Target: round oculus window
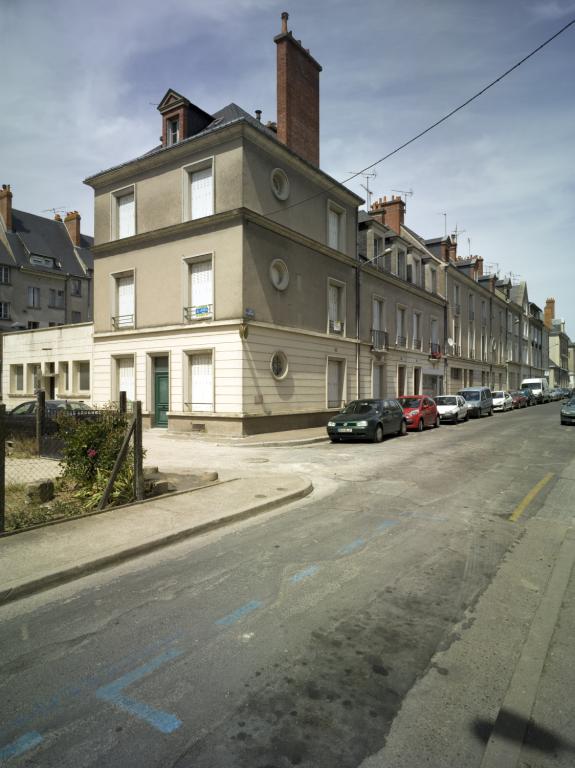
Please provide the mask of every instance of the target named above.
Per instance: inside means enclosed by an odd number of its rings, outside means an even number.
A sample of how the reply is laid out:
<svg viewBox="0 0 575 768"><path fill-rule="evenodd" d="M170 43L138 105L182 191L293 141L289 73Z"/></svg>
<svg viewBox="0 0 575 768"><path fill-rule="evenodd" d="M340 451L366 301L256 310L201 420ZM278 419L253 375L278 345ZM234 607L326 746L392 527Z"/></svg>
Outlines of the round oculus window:
<svg viewBox="0 0 575 768"><path fill-rule="evenodd" d="M289 180L287 175L281 168L275 168L271 173L271 185L274 195L280 200L285 200L288 198L290 190Z"/></svg>
<svg viewBox="0 0 575 768"><path fill-rule="evenodd" d="M288 369L288 363L286 355L280 351L276 351L272 356L270 365L272 374L276 379L282 379L286 376Z"/></svg>
<svg viewBox="0 0 575 768"><path fill-rule="evenodd" d="M271 281L275 288L279 290L285 290L289 283L289 272L286 263L281 259L274 259L271 264L269 272Z"/></svg>

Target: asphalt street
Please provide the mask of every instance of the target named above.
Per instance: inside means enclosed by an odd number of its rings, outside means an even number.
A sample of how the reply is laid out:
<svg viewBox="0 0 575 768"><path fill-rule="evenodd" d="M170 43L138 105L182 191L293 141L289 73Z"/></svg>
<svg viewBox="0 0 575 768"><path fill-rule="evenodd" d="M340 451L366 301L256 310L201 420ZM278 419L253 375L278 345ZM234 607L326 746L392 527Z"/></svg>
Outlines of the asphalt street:
<svg viewBox="0 0 575 768"><path fill-rule="evenodd" d="M316 491L306 500L160 551L59 588L0 608L0 763L31 766L147 766L268 768L355 766L380 749L406 694L428 669L434 653L459 642L462 623L494 577L506 554L521 538L525 521L537 514L558 473L572 459L575 430L559 427L558 402L373 444L317 444L297 447L251 448L182 441L178 459L165 469L212 468L220 472L294 472L312 477ZM515 523L508 520L528 491L549 475L553 476ZM147 435L148 461L161 464L167 442L157 435Z"/></svg>

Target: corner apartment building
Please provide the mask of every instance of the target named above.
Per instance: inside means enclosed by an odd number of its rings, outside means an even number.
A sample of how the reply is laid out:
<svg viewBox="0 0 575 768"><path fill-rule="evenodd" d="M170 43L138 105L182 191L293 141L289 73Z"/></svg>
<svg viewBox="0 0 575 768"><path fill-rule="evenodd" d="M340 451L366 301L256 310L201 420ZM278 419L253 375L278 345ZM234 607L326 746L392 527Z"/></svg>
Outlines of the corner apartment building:
<svg viewBox="0 0 575 768"><path fill-rule="evenodd" d="M555 317L555 298L548 298L544 311L544 321L548 334L549 363L548 367L549 373L549 387L569 387L571 379L569 357L570 339L565 330L565 321Z"/></svg>

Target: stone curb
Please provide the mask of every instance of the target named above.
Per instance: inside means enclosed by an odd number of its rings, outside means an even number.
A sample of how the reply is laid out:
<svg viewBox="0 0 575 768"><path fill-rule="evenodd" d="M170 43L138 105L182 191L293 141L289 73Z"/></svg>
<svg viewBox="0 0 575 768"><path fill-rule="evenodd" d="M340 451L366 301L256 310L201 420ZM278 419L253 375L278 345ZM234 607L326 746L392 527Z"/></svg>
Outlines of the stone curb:
<svg viewBox="0 0 575 768"><path fill-rule="evenodd" d="M74 566L37 579L32 580L7 589L0 589L0 604L5 604L35 594L136 557L192 537L203 534L224 526L247 519L305 497L313 491L313 484L307 480L305 486L299 490L288 493L281 497L254 505L239 511L195 526L162 536L142 544ZM192 489L181 493L193 493L199 489Z"/></svg>

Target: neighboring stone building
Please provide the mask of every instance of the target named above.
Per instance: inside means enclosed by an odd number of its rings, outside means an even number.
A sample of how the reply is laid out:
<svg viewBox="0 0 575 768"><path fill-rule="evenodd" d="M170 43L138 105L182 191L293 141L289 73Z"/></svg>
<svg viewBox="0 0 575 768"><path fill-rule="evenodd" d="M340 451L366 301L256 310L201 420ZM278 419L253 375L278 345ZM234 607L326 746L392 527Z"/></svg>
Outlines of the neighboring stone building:
<svg viewBox="0 0 575 768"><path fill-rule="evenodd" d="M12 205L13 194L9 185L3 185L0 191L0 332L53 326L90 321L92 317L92 292L93 260L91 250L93 239L80 233L80 215L75 211L67 214L63 222L59 215L53 220L15 209Z"/></svg>
<svg viewBox="0 0 575 768"><path fill-rule="evenodd" d="M571 387L571 382L569 359L569 355L570 339L565 330L565 321L555 317L555 298L547 298L544 314L545 324L548 330L549 338L549 381L550 387Z"/></svg>

